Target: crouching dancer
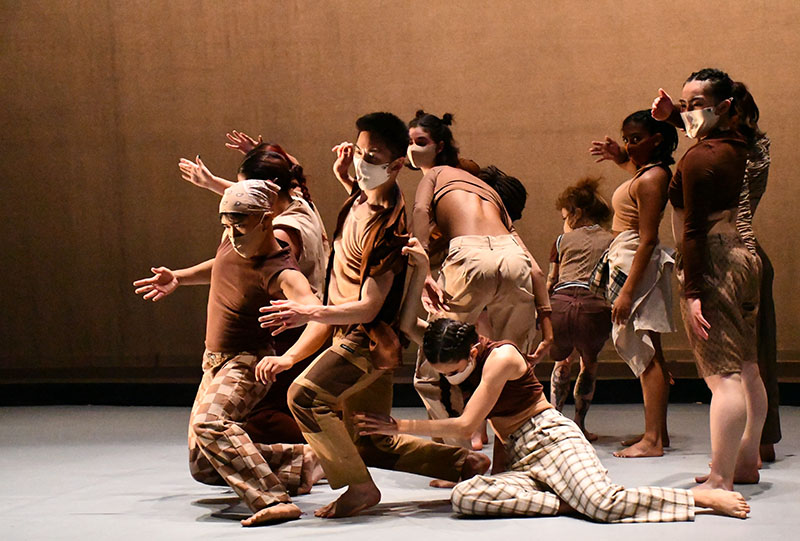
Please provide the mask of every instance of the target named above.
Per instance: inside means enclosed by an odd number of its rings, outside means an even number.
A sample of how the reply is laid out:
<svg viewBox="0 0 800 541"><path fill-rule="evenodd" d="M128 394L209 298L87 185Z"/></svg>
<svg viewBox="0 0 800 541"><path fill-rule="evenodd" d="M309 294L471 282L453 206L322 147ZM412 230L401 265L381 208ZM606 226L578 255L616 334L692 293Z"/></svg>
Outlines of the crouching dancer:
<svg viewBox="0 0 800 541"><path fill-rule="evenodd" d="M489 457L462 449L408 436L358 436L351 423L352 412L360 410L389 415L392 403L393 369L400 363L401 346L397 330L397 319L405 278L406 259L401 252L406 243L405 204L395 178L402 167L408 144L408 134L404 123L391 113L375 113L359 118L357 145L344 143L335 147L337 159L334 169L339 180L350 194L339 215L327 275L327 306L308 306L298 302L281 301L264 308L263 325L283 329L308 323L303 335L283 356L264 358L256 368L256 375L266 381L316 350L330 334L330 326L334 326L333 345L314 360L289 388L289 405L306 439L317 455L332 488L349 487L339 499L316 511L317 516L328 518L351 516L380 502L380 492L370 476L367 465L455 481L488 470ZM353 162L358 181L349 178L348 168Z"/></svg>
<svg viewBox="0 0 800 541"><path fill-rule="evenodd" d="M490 476L479 475L456 485L451 496L454 511L467 515L500 516L533 516L578 513L593 520L604 522L661 522L693 520L696 506L744 519L750 509L741 494L718 489L693 491L667 487L642 487L627 489L611 482L591 445L576 424L556 411L545 398L532 366L511 342L493 342L477 335L474 326L448 319L439 319L429 324L422 334L425 323L415 318L416 332L408 332L417 340L422 339L422 348L427 359L436 370L447 377L465 376L464 383L477 386L460 417L440 420L398 420L366 414L356 414L356 421L361 434L386 434L411 433L441 437L471 434L487 416L505 444L509 467L507 472ZM416 265L412 286L419 293L410 292L408 299L418 298L425 280L427 257L416 243L405 250L414 254ZM404 310L404 328L409 320Z"/></svg>
<svg viewBox="0 0 800 541"><path fill-rule="evenodd" d="M245 180L225 190L220 206L220 219L225 229L215 258L189 268L172 271L164 267L153 268L154 276L134 282L136 293L155 301L171 293L180 285L210 284L202 380L191 413L189 429L190 468L193 477L204 484L229 485L255 514L241 523L249 527L271 521L297 519L302 511L291 502L289 494L306 494L322 472L310 447L302 444L255 444L244 429L250 413L271 388L255 380L254 368L261 356L273 353L271 334L258 325L259 307L275 299L289 299L306 304L319 304L306 279L297 268L288 248L280 246L273 233L271 211L278 187L265 180Z"/></svg>

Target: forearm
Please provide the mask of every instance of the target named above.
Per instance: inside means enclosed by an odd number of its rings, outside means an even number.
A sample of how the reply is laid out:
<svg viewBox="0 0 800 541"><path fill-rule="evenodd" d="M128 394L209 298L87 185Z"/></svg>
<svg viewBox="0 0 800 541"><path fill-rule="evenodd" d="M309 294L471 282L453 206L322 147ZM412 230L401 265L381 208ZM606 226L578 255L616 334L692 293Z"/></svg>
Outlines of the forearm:
<svg viewBox="0 0 800 541"><path fill-rule="evenodd" d="M446 437L468 439L479 428L480 422L474 423L473 427L461 417L454 418L432 420L413 420L403 419L397 420L397 429L399 433L442 438Z"/></svg>
<svg viewBox="0 0 800 541"><path fill-rule="evenodd" d="M631 268L622 289L624 291L632 296L639 284L646 270L654 251L658 244L658 237L653 238L641 239L635 252Z"/></svg>
<svg viewBox="0 0 800 541"><path fill-rule="evenodd" d="M178 284L182 286L187 285L206 285L210 283L211 277L211 272L214 262L214 258L208 260L188 268L180 269L172 272L178 281Z"/></svg>
<svg viewBox="0 0 800 541"><path fill-rule="evenodd" d="M421 311L422 303L421 297L424 286L429 270L427 266L415 265L413 270L401 311L400 316L400 330L407 335L409 339L420 345L421 343L424 330L420 328L418 315Z"/></svg>
<svg viewBox="0 0 800 541"><path fill-rule="evenodd" d="M544 311L540 312L538 317L539 323L542 333L542 341L550 344L553 342L554 338L552 322L551 311Z"/></svg>
<svg viewBox="0 0 800 541"><path fill-rule="evenodd" d="M225 190L231 186L235 183L221 177L213 176L208 180L204 187L209 190L219 195L223 195Z"/></svg>
<svg viewBox="0 0 800 541"><path fill-rule="evenodd" d="M346 325L370 322L375 319L381 306L376 307L366 299L361 300L348 302L338 305L317 306L311 311L310 316L311 321L329 325Z"/></svg>
<svg viewBox="0 0 800 541"><path fill-rule="evenodd" d="M291 360L294 364L307 358L316 352L323 346L330 335L332 330L330 326L323 324L314 322L310 322L306 326L303 332L297 340L282 356Z"/></svg>
<svg viewBox="0 0 800 541"><path fill-rule="evenodd" d="M334 175L347 192L349 194L351 194L356 183L356 180L350 177L349 173L343 175L335 171Z"/></svg>

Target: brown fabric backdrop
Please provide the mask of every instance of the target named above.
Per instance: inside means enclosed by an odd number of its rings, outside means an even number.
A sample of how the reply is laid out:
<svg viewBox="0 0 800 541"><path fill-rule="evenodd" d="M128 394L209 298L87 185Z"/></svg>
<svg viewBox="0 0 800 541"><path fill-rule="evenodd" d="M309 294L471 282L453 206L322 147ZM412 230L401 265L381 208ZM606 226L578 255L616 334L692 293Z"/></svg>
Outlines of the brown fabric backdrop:
<svg viewBox="0 0 800 541"><path fill-rule="evenodd" d="M524 180L531 196L519 229L541 264L546 265L548 250L562 223L552 203L560 189L587 173L605 175L607 194L626 176L610 164L595 164L586 151L592 139L617 134L623 116L649 105L660 85L675 96L688 73L704 66L720 67L749 84L762 110L762 125L774 141L769 190L756 219L757 232L777 268L775 286L782 359L800 359L800 305L791 271L797 268L798 241L791 215L800 200L800 186L794 179L800 157L791 143L799 123L800 3L790 0L770 2L674 1L667 13L640 1L493 2L253 1L2 1L0 5L3 45L0 55L2 215L3 274L0 367L1 380L54 379L176 380L199 365L205 321L206 288L185 288L155 305L135 297L130 281L149 274L150 265L185 266L212 256L220 230L216 215L216 197L181 181L176 162L199 153L215 173L233 176L240 156L223 147L225 131L235 128L281 142L302 161L329 229L344 195L330 174L332 144L355 137L355 117L374 110L389 110L408 120L417 108L456 115L454 130L464 155L484 165L493 163ZM667 349L685 351L685 338L679 333L664 340ZM404 171L401 183L410 199L418 174ZM665 220L663 238L673 241Z"/></svg>

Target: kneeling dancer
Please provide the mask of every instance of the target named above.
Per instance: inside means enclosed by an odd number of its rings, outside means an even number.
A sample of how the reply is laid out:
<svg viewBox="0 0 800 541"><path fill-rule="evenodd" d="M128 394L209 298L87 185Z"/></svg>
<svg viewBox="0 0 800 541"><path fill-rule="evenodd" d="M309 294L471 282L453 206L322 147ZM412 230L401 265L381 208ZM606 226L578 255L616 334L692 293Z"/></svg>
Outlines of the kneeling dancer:
<svg viewBox="0 0 800 541"><path fill-rule="evenodd" d="M302 511L291 502L289 494L307 493L322 474L310 446L299 444L254 444L245 427L253 410L269 392L270 387L255 380L254 368L260 357L274 352L272 336L258 325L259 307L275 299L289 299L308 304L319 304L306 279L299 270L288 248L280 246L274 235L272 225L272 207L278 187L264 180L245 180L226 189L220 204L220 218L225 229L215 258L189 268L172 271L164 267L153 268L154 276L134 282L137 293L154 302L171 293L180 285L210 284L202 380L191 413L189 429L190 472L196 480L211 485L229 485L255 514L241 522L247 527L270 521L298 519Z"/></svg>
<svg viewBox="0 0 800 541"><path fill-rule="evenodd" d="M365 414L356 415L361 434L386 434L411 433L439 437L470 434L487 417L505 444L508 457L508 471L497 475L478 475L455 486L451 497L454 512L467 515L502 516L530 516L578 513L591 519L604 522L663 522L693 520L696 506L745 519L750 507L740 494L723 490L690 490L662 487L640 487L628 489L611 482L591 445L576 424L559 413L545 398L532 366L518 348L509 342L493 342L477 334L473 325L446 319L437 319L421 335L425 322L416 320L417 332L410 332L418 341L422 335L422 348L427 359L436 370L447 377L466 376L465 383L477 386L460 417L440 420L397 420ZM412 287L420 288L425 275L421 279L413 278Z"/></svg>

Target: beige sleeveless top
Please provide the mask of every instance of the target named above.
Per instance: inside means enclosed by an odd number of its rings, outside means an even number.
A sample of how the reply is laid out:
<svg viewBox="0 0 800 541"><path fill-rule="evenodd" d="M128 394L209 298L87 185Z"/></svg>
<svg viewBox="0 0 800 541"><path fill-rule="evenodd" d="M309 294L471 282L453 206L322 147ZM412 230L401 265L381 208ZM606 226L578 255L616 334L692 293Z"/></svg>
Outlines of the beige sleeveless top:
<svg viewBox="0 0 800 541"><path fill-rule="evenodd" d="M329 244L321 218L314 208L302 198L294 198L292 202L287 209L273 220L273 227L277 229L290 229L297 232L301 236L302 247L297 261L300 271L306 276L313 291L319 298L323 299L328 256L330 249Z"/></svg>

